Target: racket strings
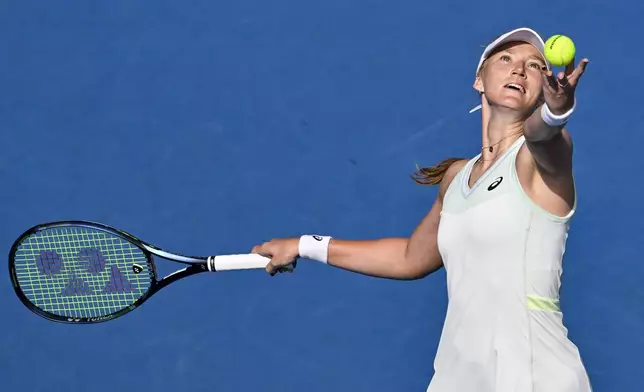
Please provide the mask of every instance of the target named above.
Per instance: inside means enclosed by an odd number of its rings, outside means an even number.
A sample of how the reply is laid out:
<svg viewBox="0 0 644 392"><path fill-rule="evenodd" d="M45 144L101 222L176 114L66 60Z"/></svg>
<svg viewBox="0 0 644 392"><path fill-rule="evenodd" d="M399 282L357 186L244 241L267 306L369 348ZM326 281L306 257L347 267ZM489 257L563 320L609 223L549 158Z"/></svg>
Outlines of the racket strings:
<svg viewBox="0 0 644 392"><path fill-rule="evenodd" d="M30 302L43 311L55 315L70 318L95 318L110 315L128 307L144 296L151 286L154 276L148 265L148 258L139 248L120 237L105 231L86 227L54 227L40 230L25 238L19 246L14 257L14 269L19 288Z"/></svg>

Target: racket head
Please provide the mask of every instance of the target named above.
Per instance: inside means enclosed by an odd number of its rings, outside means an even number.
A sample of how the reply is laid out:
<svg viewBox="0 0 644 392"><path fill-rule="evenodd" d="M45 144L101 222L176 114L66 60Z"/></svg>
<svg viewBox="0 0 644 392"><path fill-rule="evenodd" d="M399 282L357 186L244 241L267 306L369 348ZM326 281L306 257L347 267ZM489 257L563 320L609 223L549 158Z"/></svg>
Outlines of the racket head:
<svg viewBox="0 0 644 392"><path fill-rule="evenodd" d="M83 221L59 221L34 226L21 235L14 243L9 253L9 271L15 293L25 306L37 315L52 321L67 323L96 323L111 320L130 312L149 298L157 290L157 273L151 253L142 246L143 242L130 234L100 223Z"/></svg>

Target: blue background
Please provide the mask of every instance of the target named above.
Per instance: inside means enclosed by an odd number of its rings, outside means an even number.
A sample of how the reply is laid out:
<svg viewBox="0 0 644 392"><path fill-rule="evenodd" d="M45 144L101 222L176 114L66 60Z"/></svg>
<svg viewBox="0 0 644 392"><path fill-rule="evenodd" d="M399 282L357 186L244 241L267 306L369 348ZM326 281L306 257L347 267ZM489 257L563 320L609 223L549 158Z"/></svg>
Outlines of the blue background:
<svg viewBox="0 0 644 392"><path fill-rule="evenodd" d="M417 164L429 165L449 156L474 156L480 144L480 116L467 111L479 102L471 85L481 48L500 33L519 26L533 27L545 38L561 32L575 39L579 56L591 59L578 92L579 108L569 128L575 139L575 169L580 202L566 253L562 295L565 321L587 367L596 391L642 391L641 357L644 347L642 187L639 159L643 138L641 50L643 3L639 1L512 2L497 0L479 1L283 0L189 1L37 1L1 2L0 24L0 247L7 252L20 232L38 223L62 219L90 219L119 227L168 250L191 255L249 252L252 246L269 239L318 232L351 239L409 235L433 202L437 189L415 185L408 177ZM444 270L413 283L378 280L304 261L295 274L270 277L260 270L198 276L173 284L136 311L120 319L95 326L73 326L47 322L26 310L15 297L5 268L0 270L0 386L7 391L380 391L424 391L432 375L432 364L446 307Z"/></svg>

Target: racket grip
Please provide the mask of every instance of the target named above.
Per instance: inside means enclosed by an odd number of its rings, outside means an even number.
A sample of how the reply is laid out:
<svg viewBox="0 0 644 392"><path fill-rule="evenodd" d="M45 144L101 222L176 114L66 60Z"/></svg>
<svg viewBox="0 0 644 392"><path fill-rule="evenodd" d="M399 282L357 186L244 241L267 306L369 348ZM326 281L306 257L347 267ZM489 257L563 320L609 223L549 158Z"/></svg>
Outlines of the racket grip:
<svg viewBox="0 0 644 392"><path fill-rule="evenodd" d="M252 254L244 254L224 255L212 256L208 258L208 270L213 271L241 270L248 269L264 269L270 261L270 258L256 254L250 253Z"/></svg>

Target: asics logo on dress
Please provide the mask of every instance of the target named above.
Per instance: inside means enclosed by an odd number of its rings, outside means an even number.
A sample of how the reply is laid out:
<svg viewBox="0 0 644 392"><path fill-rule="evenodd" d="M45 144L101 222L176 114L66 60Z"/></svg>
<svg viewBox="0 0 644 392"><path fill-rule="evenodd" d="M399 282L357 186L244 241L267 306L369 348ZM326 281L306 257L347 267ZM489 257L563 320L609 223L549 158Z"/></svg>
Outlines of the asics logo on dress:
<svg viewBox="0 0 644 392"><path fill-rule="evenodd" d="M497 177L494 182L491 183L487 189L489 191L491 191L495 189L502 182L503 178L504 177Z"/></svg>

